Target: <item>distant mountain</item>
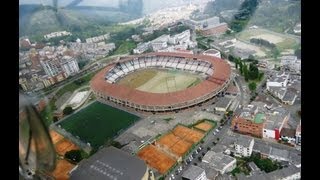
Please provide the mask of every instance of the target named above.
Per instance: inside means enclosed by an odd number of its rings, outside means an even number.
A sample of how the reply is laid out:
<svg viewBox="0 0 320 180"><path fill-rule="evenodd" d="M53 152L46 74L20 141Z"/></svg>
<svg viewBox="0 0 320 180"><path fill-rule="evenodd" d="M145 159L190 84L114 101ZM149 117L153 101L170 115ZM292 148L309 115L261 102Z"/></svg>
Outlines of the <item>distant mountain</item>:
<svg viewBox="0 0 320 180"><path fill-rule="evenodd" d="M137 3L142 2L142 0L128 0L129 3L121 4L122 9L117 8L113 7L87 6L72 6L57 8L52 7L54 6L45 6L37 4L23 4L19 6L19 36L28 35L42 35L53 31L64 30L68 30L81 29L87 26L97 24L108 24L116 22L123 22L131 20L137 18L141 17L142 9L142 4L138 5ZM130 6L131 3L136 3L136 6Z"/></svg>

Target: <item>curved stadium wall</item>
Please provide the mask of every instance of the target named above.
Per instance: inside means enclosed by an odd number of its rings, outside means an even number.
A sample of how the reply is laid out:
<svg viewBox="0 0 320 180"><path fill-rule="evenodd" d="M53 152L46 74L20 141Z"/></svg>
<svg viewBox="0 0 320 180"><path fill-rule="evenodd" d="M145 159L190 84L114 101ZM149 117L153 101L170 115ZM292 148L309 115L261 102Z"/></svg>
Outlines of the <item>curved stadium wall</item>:
<svg viewBox="0 0 320 180"><path fill-rule="evenodd" d="M177 53L161 53L151 53L127 58L119 62L111 64L96 74L93 78L90 83L93 92L96 96L98 101L105 103L112 102L139 110L151 112L158 112L173 111L182 109L199 104L214 97L219 93L225 90L231 81L231 69L229 64L225 60L215 57L203 55L197 55ZM124 85L116 84L117 81L128 74L141 69L145 69L148 68L174 69L201 73L206 76L205 80L195 86L180 91L165 93L154 93L137 90Z"/></svg>

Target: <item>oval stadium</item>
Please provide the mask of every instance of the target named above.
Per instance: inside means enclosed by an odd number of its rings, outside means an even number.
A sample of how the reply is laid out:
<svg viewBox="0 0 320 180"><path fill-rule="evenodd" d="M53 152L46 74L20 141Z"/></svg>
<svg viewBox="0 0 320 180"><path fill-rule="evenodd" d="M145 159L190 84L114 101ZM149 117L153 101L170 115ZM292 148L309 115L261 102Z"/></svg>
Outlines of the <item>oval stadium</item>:
<svg viewBox="0 0 320 180"><path fill-rule="evenodd" d="M231 69L229 64L224 60L216 57L204 55L197 55L180 53L158 52L129 57L109 65L95 75L90 84L93 92L96 96L97 100L104 103L112 102L139 110L150 112L162 112L175 111L188 108L202 103L209 100L225 90L231 81Z"/></svg>

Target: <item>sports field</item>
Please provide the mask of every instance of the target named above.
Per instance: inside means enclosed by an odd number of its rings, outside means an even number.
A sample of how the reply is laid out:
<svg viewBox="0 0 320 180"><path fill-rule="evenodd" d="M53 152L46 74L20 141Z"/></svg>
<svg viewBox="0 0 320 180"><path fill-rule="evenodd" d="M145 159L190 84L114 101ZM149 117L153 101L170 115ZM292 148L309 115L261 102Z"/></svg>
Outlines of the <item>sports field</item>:
<svg viewBox="0 0 320 180"><path fill-rule="evenodd" d="M57 160L56 168L55 169L52 173L52 174L55 178L56 179L63 180L67 180L69 179L69 175L68 173L76 166L72 164L66 160L58 159L60 160Z"/></svg>
<svg viewBox="0 0 320 180"><path fill-rule="evenodd" d="M201 132L197 130L190 129L186 127L179 125L172 130L172 132L173 134L187 141L194 143L198 142L203 138L204 134Z"/></svg>
<svg viewBox="0 0 320 180"><path fill-rule="evenodd" d="M208 122L203 122L201 123L200 123L195 126L194 127L198 129L202 130L206 132L210 130L213 126L214 125Z"/></svg>
<svg viewBox="0 0 320 180"><path fill-rule="evenodd" d="M194 74L178 71L166 70L148 69L135 72L128 75L119 81L118 84L121 84L143 91L155 93L165 93L177 91L185 89L196 85L200 83L201 81L200 77Z"/></svg>
<svg viewBox="0 0 320 180"><path fill-rule="evenodd" d="M162 174L166 173L175 163L176 162L174 159L167 155L163 152L159 150L153 145L148 145L139 151L137 155L142 159L150 166L156 169Z"/></svg>
<svg viewBox="0 0 320 180"><path fill-rule="evenodd" d="M96 101L91 104L83 109L72 115L68 117L59 124L63 128L74 136L77 137L77 136L85 143L90 143L93 148L97 148L106 143L107 140L112 138L116 135L139 119L139 117L121 110L112 107L101 103Z"/></svg>
<svg viewBox="0 0 320 180"><path fill-rule="evenodd" d="M65 155L66 152L73 150L78 150L79 148L78 146L73 143L69 140L65 138L61 140L55 144L55 148L57 153L61 155Z"/></svg>
<svg viewBox="0 0 320 180"><path fill-rule="evenodd" d="M179 157L183 156L189 149L192 145L192 143L185 141L179 137L174 135L175 134L169 133L165 135L158 140L157 143L158 144L161 146L159 147L163 146L170 150L171 151Z"/></svg>

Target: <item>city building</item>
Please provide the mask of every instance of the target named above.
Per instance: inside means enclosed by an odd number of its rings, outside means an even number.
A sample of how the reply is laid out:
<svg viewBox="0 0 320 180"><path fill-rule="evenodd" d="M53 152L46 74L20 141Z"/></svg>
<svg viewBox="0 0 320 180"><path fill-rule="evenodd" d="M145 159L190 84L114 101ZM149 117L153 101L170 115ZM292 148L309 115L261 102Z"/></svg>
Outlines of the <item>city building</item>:
<svg viewBox="0 0 320 180"><path fill-rule="evenodd" d="M43 69L47 75L52 77L57 75L60 71L61 73L59 62L57 60L53 60L47 59L49 60L40 60L40 63Z"/></svg>
<svg viewBox="0 0 320 180"><path fill-rule="evenodd" d="M301 73L301 60L296 57L298 56L282 56L281 59L281 63L282 69L292 71L290 72Z"/></svg>
<svg viewBox="0 0 320 180"><path fill-rule="evenodd" d="M207 180L206 174L205 170L197 166L191 165L184 171L184 173L182 175L182 180Z"/></svg>
<svg viewBox="0 0 320 180"><path fill-rule="evenodd" d="M250 137L239 136L234 144L235 145L236 155L239 155L245 157L249 157L251 156L254 144L254 139Z"/></svg>
<svg viewBox="0 0 320 180"><path fill-rule="evenodd" d="M166 43L168 43L170 36L171 35L167 35L165 34L155 39L150 42L150 45L153 51L157 51L161 49L165 48L169 45Z"/></svg>
<svg viewBox="0 0 320 180"><path fill-rule="evenodd" d="M135 49L133 49L133 53L136 54L140 54L148 50L149 48L149 42L147 43L139 43Z"/></svg>
<svg viewBox="0 0 320 180"><path fill-rule="evenodd" d="M281 140L293 145L296 143L296 136L295 138L296 133L296 129L282 128L281 133L280 131L281 139Z"/></svg>
<svg viewBox="0 0 320 180"><path fill-rule="evenodd" d="M278 140L280 139L280 133L285 123L288 122L288 121L290 117L290 113L286 110L283 108L279 107L277 108L276 108L267 113L266 112L266 117L265 124L263 130L263 138L270 138Z"/></svg>
<svg viewBox="0 0 320 180"><path fill-rule="evenodd" d="M222 153L216 153L213 151L208 151L205 155L202 160L203 163L208 163L206 164L222 174L229 172L231 172L236 166L236 159L230 156L226 155Z"/></svg>
<svg viewBox="0 0 320 180"><path fill-rule="evenodd" d="M270 90L270 87L286 87L288 82L289 82L289 74L284 72L279 72L274 75L272 73L267 80L266 87L267 85L267 90L271 91Z"/></svg>
<svg viewBox="0 0 320 180"><path fill-rule="evenodd" d="M202 53L205 55L213 56L216 57L221 58L221 54L220 51L213 49L209 49L205 51Z"/></svg>
<svg viewBox="0 0 320 180"><path fill-rule="evenodd" d="M215 106L215 110L218 111L222 112L226 112L230 105L231 105L232 99L227 97L224 97L220 98L217 102Z"/></svg>
<svg viewBox="0 0 320 180"><path fill-rule="evenodd" d="M234 117L234 119L232 121L232 127L234 130L235 131L243 134L247 134L251 135L255 137L263 137L262 132L264 125L262 122L258 121L245 119L241 117Z"/></svg>
<svg viewBox="0 0 320 180"><path fill-rule="evenodd" d="M273 179L280 180L296 180L301 179L301 168L298 168L292 165L288 165L290 166L280 169L267 173L266 173L263 171L259 171L256 173L252 173L248 176L247 176L242 173L236 175L237 180L258 180L256 179L263 180L269 180Z"/></svg>
<svg viewBox="0 0 320 180"><path fill-rule="evenodd" d="M86 180L90 179L101 180L111 179L124 180L132 179L139 180L147 180L150 176L146 165L143 161L138 158L120 150L112 146L110 146L100 150L89 158L83 160L76 166L70 172L70 180Z"/></svg>
<svg viewBox="0 0 320 180"><path fill-rule="evenodd" d="M190 40L190 36L191 36L189 28L188 30L186 30L178 34L174 35L168 39L168 43L176 45L174 44L181 44L188 43Z"/></svg>
<svg viewBox="0 0 320 180"><path fill-rule="evenodd" d="M60 61L61 63L60 64L67 77L71 75L73 75L79 72L79 68L78 63L75 58L73 58L69 56L64 56Z"/></svg>
<svg viewBox="0 0 320 180"><path fill-rule="evenodd" d="M65 36L69 35L73 35L69 32L65 31L60 31L56 32L53 32L49 34L44 35L44 38L48 40L52 38Z"/></svg>
<svg viewBox="0 0 320 180"><path fill-rule="evenodd" d="M206 36L212 36L224 34L228 29L228 24L226 23L221 23L219 24L206 27L201 30L201 33Z"/></svg>
<svg viewBox="0 0 320 180"><path fill-rule="evenodd" d="M109 33L102 35L89 38L86 39L86 43L96 43L109 39L110 35Z"/></svg>

